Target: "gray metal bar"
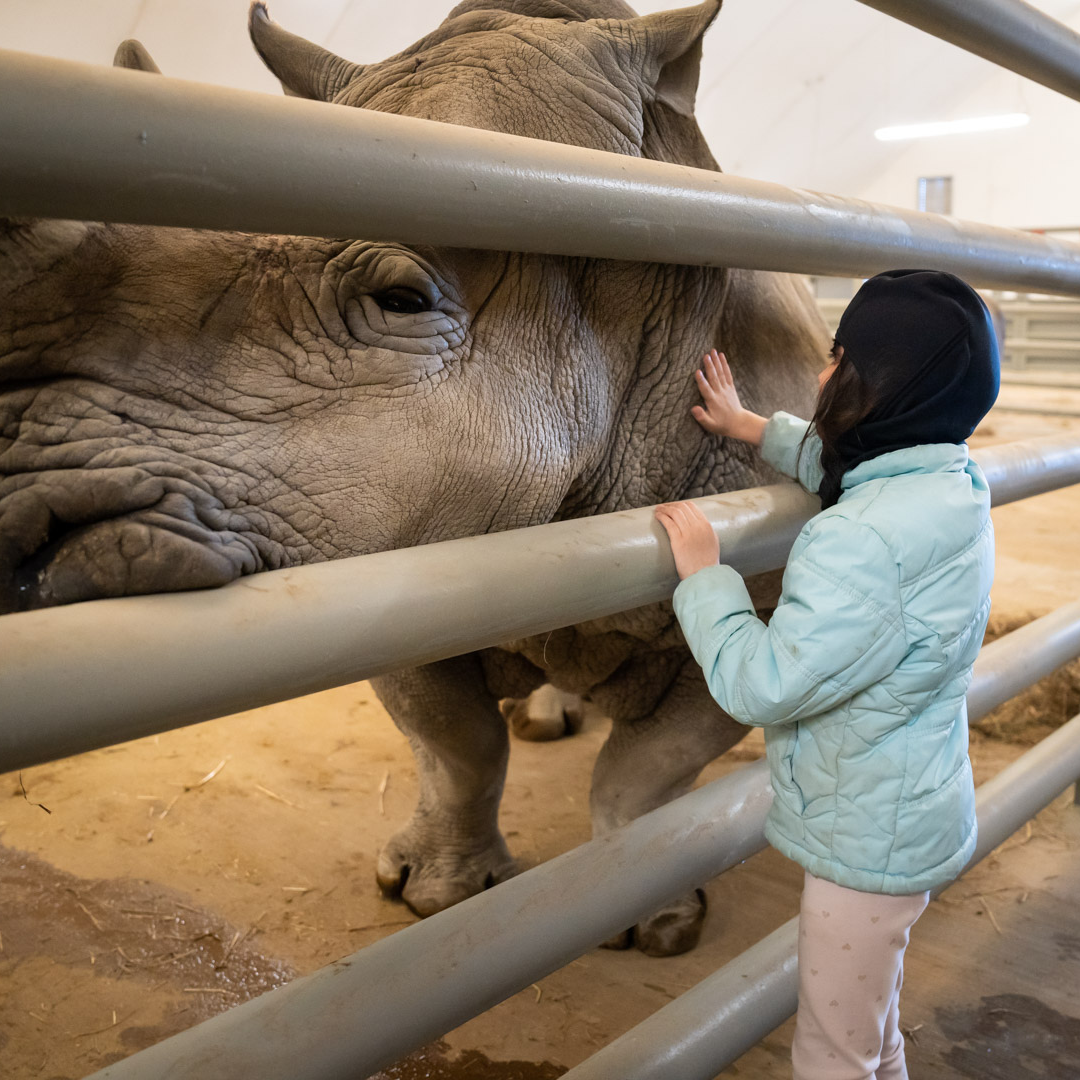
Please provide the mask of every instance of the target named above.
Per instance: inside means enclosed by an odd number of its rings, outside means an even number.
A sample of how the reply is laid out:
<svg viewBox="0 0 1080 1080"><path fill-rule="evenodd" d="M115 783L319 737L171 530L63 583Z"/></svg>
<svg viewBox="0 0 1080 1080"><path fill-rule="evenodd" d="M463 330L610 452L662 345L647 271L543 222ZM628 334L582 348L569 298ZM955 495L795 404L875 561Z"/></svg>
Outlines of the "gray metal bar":
<svg viewBox="0 0 1080 1080"><path fill-rule="evenodd" d="M284 1080L302 1075L307 1080L365 1077L546 975L661 905L764 847L763 824L771 798L766 763L760 762L712 783L617 830L386 939L334 965L244 1005L102 1071L99 1078L167 1077L171 1080ZM1021 671L1033 682L1075 655L1061 629L1066 620L1080 621L1080 602L1033 623L1016 651L1008 647L1012 634L985 650L977 662L972 688L973 719L1005 700L980 687L990 673L1005 673L992 684L1005 694ZM748 1008L761 1024L784 1004L770 1003L738 974L731 1008L738 1017ZM769 989L788 976L789 960L761 986ZM616 1070L593 1074L607 1079L623 1075ZM762 954L771 963L777 953L770 945ZM996 818L987 829L1003 827Z"/></svg>
<svg viewBox="0 0 1080 1080"><path fill-rule="evenodd" d="M968 716L971 722L982 718L999 705L1011 699L1042 677L1080 655L1080 600L1064 606L1023 626L984 646L977 661L976 674L967 695Z"/></svg>
<svg viewBox="0 0 1080 1080"><path fill-rule="evenodd" d="M655 1080L662 1077L677 1077L681 1080L710 1080L788 1018L797 1008L797 916L715 973L568 1073L564 1080ZM1078 715L977 790L979 844L967 870L997 847L1080 775L1080 719Z"/></svg>
<svg viewBox="0 0 1080 1080"><path fill-rule="evenodd" d="M1075 99L1080 100L1080 34L1021 0L865 0L859 0L864 4Z"/></svg>
<svg viewBox="0 0 1080 1080"><path fill-rule="evenodd" d="M976 284L1080 294L1080 247L1060 240L739 178L709 171L373 111L201 85L137 72L0 51L0 215L55 217L341 237L584 256L859 276L898 266L924 266L956 272Z"/></svg>
<svg viewBox="0 0 1080 1080"><path fill-rule="evenodd" d="M22 767L597 618L670 597L677 580L669 547L647 508L259 574L215 590L109 599L0 617L0 773ZM820 504L791 483L699 499L720 537L724 559L744 574L782 567L795 535ZM977 454L999 503L1080 481L1080 439L1054 437L984 449Z"/></svg>

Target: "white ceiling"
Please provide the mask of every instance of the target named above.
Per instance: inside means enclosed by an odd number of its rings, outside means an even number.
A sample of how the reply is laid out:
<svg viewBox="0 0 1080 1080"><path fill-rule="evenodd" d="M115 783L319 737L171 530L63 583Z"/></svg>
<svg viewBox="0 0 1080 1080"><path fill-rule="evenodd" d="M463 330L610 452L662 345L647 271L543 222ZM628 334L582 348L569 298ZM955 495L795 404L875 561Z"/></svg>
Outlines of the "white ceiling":
<svg viewBox="0 0 1080 1080"><path fill-rule="evenodd" d="M697 114L718 160L727 171L814 189L855 195L902 153L902 145L876 143L872 131L890 123L949 118L959 106L987 113L1022 110L1028 84L1018 76L993 79L994 66L850 0L728 0L707 39ZM247 41L245 0L0 0L0 44L7 48L108 64L118 43L129 36L141 39L167 75L239 87L280 92ZM356 61L377 61L403 48L435 25L454 4L448 0L269 0L271 15L284 26ZM1038 0L1036 7L1075 26L1080 18L1079 0ZM680 3L639 0L635 7L644 14Z"/></svg>

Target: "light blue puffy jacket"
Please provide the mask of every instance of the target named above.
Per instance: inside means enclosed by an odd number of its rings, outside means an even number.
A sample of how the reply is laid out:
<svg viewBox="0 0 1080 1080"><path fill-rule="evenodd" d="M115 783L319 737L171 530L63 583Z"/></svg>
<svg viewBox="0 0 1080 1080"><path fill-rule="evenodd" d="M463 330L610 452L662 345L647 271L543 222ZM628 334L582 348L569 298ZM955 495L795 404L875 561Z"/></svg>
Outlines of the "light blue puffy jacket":
<svg viewBox="0 0 1080 1080"><path fill-rule="evenodd" d="M763 727L775 797L765 828L770 844L817 876L860 891L894 894L917 893L951 881L970 859L976 840L974 789L967 749L966 693L988 616L994 551L988 483L963 444L930 444L889 452L858 465L843 477L841 500L806 523L794 545L784 574L782 596L768 627L758 619L741 576L728 566L709 567L682 581L674 595L675 612L715 699L734 719ZM761 455L773 467L815 492L820 482L820 442L812 434L799 462L798 449L808 424L788 414L776 413L766 426Z"/></svg>

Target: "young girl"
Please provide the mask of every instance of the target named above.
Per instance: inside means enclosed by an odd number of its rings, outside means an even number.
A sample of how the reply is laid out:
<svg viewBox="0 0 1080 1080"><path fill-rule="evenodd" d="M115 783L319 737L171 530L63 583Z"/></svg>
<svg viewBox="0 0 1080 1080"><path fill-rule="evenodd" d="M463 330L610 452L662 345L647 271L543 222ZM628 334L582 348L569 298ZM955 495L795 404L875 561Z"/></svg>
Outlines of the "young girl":
<svg viewBox="0 0 1080 1080"><path fill-rule="evenodd" d="M911 927L927 905L929 891L954 879L973 853L976 836L974 789L968 756L965 695L987 621L994 552L987 483L964 443L996 398L999 380L998 350L987 310L976 293L953 274L894 270L865 281L840 322L811 424L781 412L767 420L742 408L725 357L713 350L696 376L703 401L692 413L708 432L753 443L768 463L822 497L822 511L803 528L788 558L780 601L768 626L758 620L741 576L719 562L718 543L702 512L689 501L657 507L656 515L670 537L681 582L674 596L675 612L716 702L740 723L764 727L774 798L765 830L770 844L805 868L800 918L798 1012L792 1054L795 1080L902 1080L907 1077L898 1009L903 957Z"/></svg>

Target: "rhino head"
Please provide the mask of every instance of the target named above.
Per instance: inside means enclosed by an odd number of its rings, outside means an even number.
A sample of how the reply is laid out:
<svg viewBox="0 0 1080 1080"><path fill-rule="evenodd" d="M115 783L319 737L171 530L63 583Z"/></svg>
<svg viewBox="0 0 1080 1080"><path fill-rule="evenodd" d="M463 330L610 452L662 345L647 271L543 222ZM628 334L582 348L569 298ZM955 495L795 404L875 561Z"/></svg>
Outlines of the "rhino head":
<svg viewBox="0 0 1080 1080"><path fill-rule="evenodd" d="M356 238L307 238L54 221L4 221L0 223L0 612L110 596L215 586L254 572L520 526L752 483L756 475L748 461L706 439L689 417L694 359L721 337L731 352L755 356L742 381L751 407L797 407L806 400L823 336L802 295L784 278L716 270L399 245ZM720 2L640 18L618 0L466 0L431 34L382 64L355 65L275 26L260 3L252 6L250 26L255 48L291 95L712 168L716 167L692 116L702 37ZM154 65L140 45L128 43L116 62L150 70Z"/></svg>

